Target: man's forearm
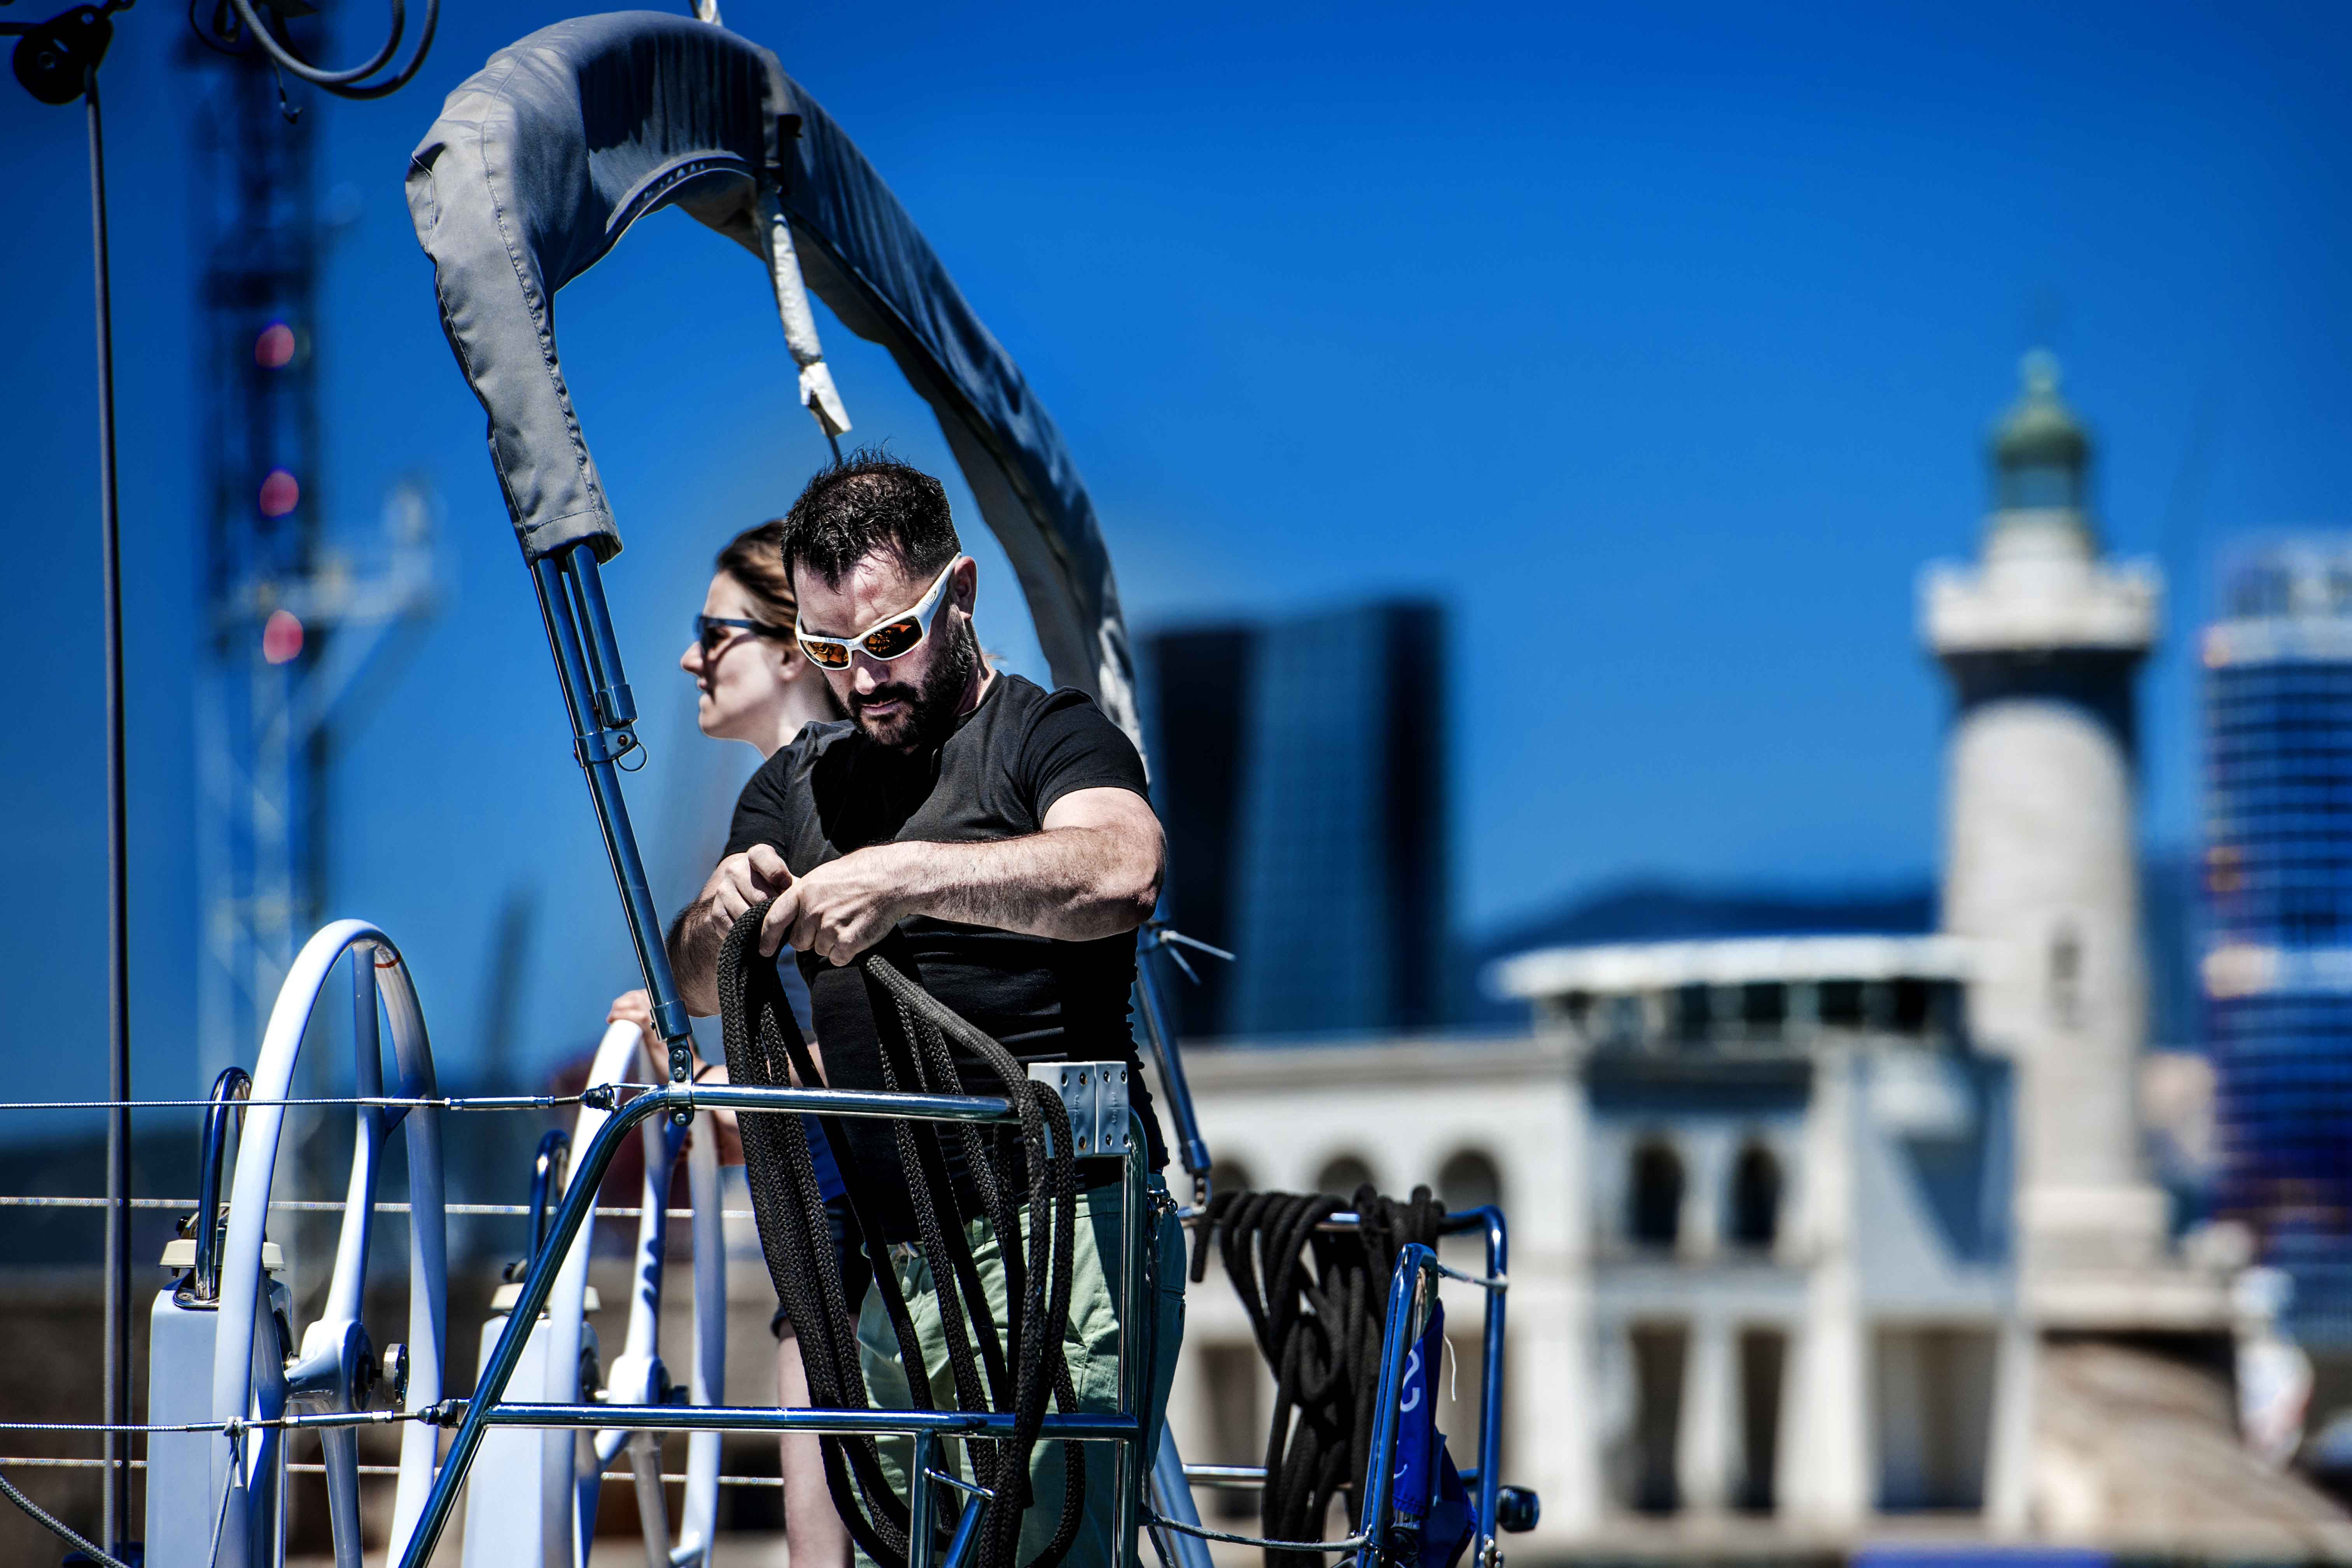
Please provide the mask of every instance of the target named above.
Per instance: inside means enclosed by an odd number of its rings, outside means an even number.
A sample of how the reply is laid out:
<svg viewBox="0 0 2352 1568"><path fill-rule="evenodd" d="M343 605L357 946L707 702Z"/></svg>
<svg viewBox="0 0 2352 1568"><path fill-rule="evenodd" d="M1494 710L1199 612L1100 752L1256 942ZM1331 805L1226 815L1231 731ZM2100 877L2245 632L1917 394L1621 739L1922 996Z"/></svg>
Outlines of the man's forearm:
<svg viewBox="0 0 2352 1568"><path fill-rule="evenodd" d="M688 1014L698 1016L715 1016L719 1010L715 968L724 936L716 931L708 909L710 900L705 898L682 911L670 927L666 945L674 978Z"/></svg>
<svg viewBox="0 0 2352 1568"><path fill-rule="evenodd" d="M968 843L911 843L890 847L904 858L908 913L1067 941L1090 940L1134 930L1149 918L1158 895L1157 856L1139 856L1128 835L1115 829L1075 826L1052 829L1013 839Z"/></svg>

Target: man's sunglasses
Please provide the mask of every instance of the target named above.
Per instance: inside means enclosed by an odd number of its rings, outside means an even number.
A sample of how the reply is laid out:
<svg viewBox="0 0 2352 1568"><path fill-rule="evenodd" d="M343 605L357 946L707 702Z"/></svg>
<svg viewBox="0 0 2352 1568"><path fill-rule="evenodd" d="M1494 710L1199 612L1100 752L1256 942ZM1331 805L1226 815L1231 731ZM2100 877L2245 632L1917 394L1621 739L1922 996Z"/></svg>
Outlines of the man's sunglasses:
<svg viewBox="0 0 2352 1568"><path fill-rule="evenodd" d="M710 616L698 614L694 618L695 637L704 658L712 657L730 641L738 630L746 631L756 637L781 638L790 635L784 628L749 619Z"/></svg>
<svg viewBox="0 0 2352 1568"><path fill-rule="evenodd" d="M795 634L803 654L814 664L835 672L849 668L855 649L882 662L894 661L915 650L925 640L941 605L947 602L946 587L960 560L961 555L941 572L924 596L908 611L886 619L848 638L824 637L796 628Z"/></svg>

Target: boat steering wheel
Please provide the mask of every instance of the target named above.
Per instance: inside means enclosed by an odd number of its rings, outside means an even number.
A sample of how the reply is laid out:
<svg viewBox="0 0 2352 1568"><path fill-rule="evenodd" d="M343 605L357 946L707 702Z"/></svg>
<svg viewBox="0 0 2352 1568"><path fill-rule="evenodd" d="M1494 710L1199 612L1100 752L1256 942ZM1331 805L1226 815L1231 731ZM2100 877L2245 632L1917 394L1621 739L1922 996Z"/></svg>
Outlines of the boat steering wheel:
<svg viewBox="0 0 2352 1568"><path fill-rule="evenodd" d="M356 1137L331 1280L322 1312L297 1336L282 1292L274 1296L264 1274L265 1235L279 1142L304 1035L333 969L350 952L357 1098L386 1098L379 1014L390 1026L396 1075L390 1099L433 1099L436 1093L430 1047L413 983L395 945L373 923L350 919L325 926L302 948L280 989L264 1036L231 1189L214 1349L212 1412L215 1421L273 1420L290 1412L363 1412L384 1394L403 1411L420 1412L442 1398L447 1286L443 1176L437 1109L364 1104L355 1108ZM218 1539L217 1568L269 1568L284 1558L286 1428L256 1425L214 1450L211 1491L220 1513L202 1525ZM404 1126L410 1203L406 1341L378 1353L362 1319L386 1138ZM321 1430L336 1568L360 1568L362 1549L356 1430L345 1426ZM410 1422L403 1429L389 1554L395 1561L406 1545L434 1477L439 1432L425 1422Z"/></svg>

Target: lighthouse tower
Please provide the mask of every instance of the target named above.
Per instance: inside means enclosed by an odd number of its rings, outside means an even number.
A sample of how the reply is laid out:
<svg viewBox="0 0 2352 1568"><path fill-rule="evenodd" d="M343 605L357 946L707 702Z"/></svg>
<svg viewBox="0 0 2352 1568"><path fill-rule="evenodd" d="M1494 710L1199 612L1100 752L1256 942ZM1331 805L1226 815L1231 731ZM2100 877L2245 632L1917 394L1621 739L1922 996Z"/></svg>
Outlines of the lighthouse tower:
<svg viewBox="0 0 2352 1568"><path fill-rule="evenodd" d="M2088 503L2089 437L2059 395L2056 360L2041 351L2025 357L2021 395L1996 428L1990 451L1994 496L1978 563L1930 567L1921 585L1923 632L1956 691L1948 756L1943 917L1947 931L1972 939L1979 957L1969 1005L1976 1039L2018 1064L2018 1237L2029 1314L2046 1326L2110 1324L2133 1318L2134 1280L2159 1258L2167 1225L2164 1197L2144 1174L2134 1087L2148 1013L2136 860L2135 675L2156 638L2161 584L2152 564L2104 560Z"/></svg>

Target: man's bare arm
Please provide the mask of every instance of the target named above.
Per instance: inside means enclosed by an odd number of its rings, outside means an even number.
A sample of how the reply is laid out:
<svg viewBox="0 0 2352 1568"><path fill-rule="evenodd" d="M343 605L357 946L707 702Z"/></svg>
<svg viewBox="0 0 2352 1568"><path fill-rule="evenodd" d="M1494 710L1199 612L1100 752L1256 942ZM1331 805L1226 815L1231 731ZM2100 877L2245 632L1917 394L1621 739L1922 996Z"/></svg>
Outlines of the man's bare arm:
<svg viewBox="0 0 2352 1568"><path fill-rule="evenodd" d="M1125 788L1103 787L1072 792L1047 811L1040 833L1012 839L976 843L893 843L863 848L813 870L773 905L762 934L768 952L785 942L841 964L875 944L898 919L919 915L1062 940L1089 940L1134 930L1149 918L1158 898L1166 853L1160 826L1146 800Z"/></svg>
<svg viewBox="0 0 2352 1568"><path fill-rule="evenodd" d="M1040 833L1007 841L914 845L929 874L916 880L908 894L908 912L1062 940L1087 940L1132 931L1149 919L1158 900L1165 858L1164 838L1158 820L1143 798L1123 788L1075 791L1048 809Z"/></svg>
<svg viewBox="0 0 2352 1568"><path fill-rule="evenodd" d="M728 931L744 910L762 900L775 897L793 886L793 879L781 856L768 845L755 845L748 851L721 859L696 900L673 923L666 943L675 980L689 1014L706 1017L720 1011L715 968Z"/></svg>

